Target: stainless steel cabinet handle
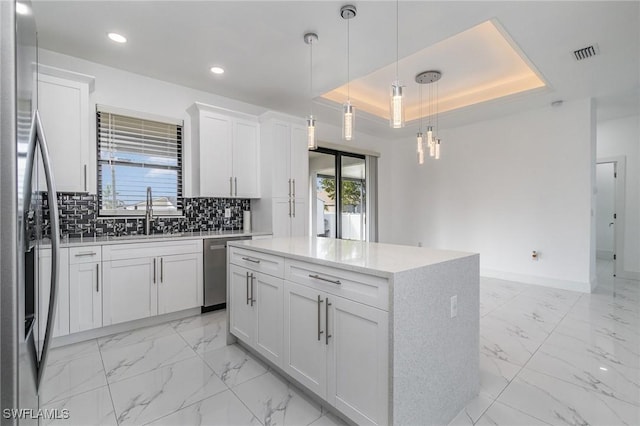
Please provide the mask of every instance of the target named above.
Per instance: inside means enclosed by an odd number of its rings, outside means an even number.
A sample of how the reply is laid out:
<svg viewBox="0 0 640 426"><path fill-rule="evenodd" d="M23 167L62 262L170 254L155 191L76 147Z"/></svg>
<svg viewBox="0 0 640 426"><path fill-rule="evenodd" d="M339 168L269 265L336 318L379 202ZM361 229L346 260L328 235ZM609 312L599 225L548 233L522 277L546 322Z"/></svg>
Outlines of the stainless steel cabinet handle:
<svg viewBox="0 0 640 426"><path fill-rule="evenodd" d="M316 274L309 274L308 276L311 278L317 279L323 281L332 283L337 285L341 285L341 281L339 280L333 280L326 278L320 276Z"/></svg>
<svg viewBox="0 0 640 426"><path fill-rule="evenodd" d="M94 256L98 253L94 252L81 252L83 253L79 253L75 254L75 257Z"/></svg>
<svg viewBox="0 0 640 426"><path fill-rule="evenodd" d="M235 196L239 195L236 193L238 192L237 189L238 188L237 181L237 177L234 178L235 184Z"/></svg>
<svg viewBox="0 0 640 426"><path fill-rule="evenodd" d="M290 218L292 215L291 202L291 198L289 198L288 203L288 210L289 208L288 214Z"/></svg>
<svg viewBox="0 0 640 426"><path fill-rule="evenodd" d="M254 263L259 264L260 262L260 260L253 259L248 257L242 257L242 260L248 261Z"/></svg>
<svg viewBox="0 0 640 426"><path fill-rule="evenodd" d="M163 258L160 258L160 281L162 284L163 280Z"/></svg>
<svg viewBox="0 0 640 426"><path fill-rule="evenodd" d="M251 298L249 294L249 272L246 272L246 304L248 305Z"/></svg>
<svg viewBox="0 0 640 426"><path fill-rule="evenodd" d="M291 185L292 181L291 179L288 179L288 196L291 197L292 193Z"/></svg>
<svg viewBox="0 0 640 426"><path fill-rule="evenodd" d="M154 258L153 261L153 282L155 285L156 281L156 258Z"/></svg>
<svg viewBox="0 0 640 426"><path fill-rule="evenodd" d="M99 292L99 284L100 280L99 267L99 263L97 263L96 266L96 292Z"/></svg>
<svg viewBox="0 0 640 426"><path fill-rule="evenodd" d="M321 339L321 335L325 332L321 330L321 305L323 302L319 294L317 297L317 327L318 331L317 338L319 342Z"/></svg>
<svg viewBox="0 0 640 426"><path fill-rule="evenodd" d="M297 197L296 196L296 184L295 177L292 181L292 189L293 187L292 193L293 198Z"/></svg>
<svg viewBox="0 0 640 426"><path fill-rule="evenodd" d="M87 191L87 166L85 163L84 168L84 191Z"/></svg>
<svg viewBox="0 0 640 426"><path fill-rule="evenodd" d="M230 196L233 196L233 178L231 177L229 178L230 186Z"/></svg>
<svg viewBox="0 0 640 426"><path fill-rule="evenodd" d="M329 301L328 297L326 298L325 313L325 331L326 329L325 338L325 344L327 345L329 344L329 340L332 336L329 332L329 308L332 304Z"/></svg>
<svg viewBox="0 0 640 426"><path fill-rule="evenodd" d="M293 216L295 219L296 214L296 210L295 199L292 199L291 202L293 209Z"/></svg>
<svg viewBox="0 0 640 426"><path fill-rule="evenodd" d="M251 283L250 285L251 291L251 306L253 306L256 300L254 296L254 284L255 276L252 272L250 279Z"/></svg>

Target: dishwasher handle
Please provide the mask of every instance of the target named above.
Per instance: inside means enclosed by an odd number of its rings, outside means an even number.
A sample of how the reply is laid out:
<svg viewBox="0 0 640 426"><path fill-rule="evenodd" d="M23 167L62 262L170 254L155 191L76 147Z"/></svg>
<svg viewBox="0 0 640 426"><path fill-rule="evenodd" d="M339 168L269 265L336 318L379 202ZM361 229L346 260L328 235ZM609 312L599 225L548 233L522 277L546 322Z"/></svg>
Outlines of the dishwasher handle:
<svg viewBox="0 0 640 426"><path fill-rule="evenodd" d="M215 250L222 249L226 249L227 246L225 245L209 245L209 250Z"/></svg>

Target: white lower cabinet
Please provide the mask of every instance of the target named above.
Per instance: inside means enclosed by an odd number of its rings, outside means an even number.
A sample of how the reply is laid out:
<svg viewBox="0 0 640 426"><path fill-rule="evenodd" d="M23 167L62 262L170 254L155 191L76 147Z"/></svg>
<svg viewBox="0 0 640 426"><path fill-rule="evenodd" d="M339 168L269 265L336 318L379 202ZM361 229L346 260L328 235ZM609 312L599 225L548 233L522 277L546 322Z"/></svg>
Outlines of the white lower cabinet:
<svg viewBox="0 0 640 426"><path fill-rule="evenodd" d="M158 288L158 314L163 314L191 308L203 305L203 262L202 253L190 253L192 254L173 255L160 257L160 282Z"/></svg>
<svg viewBox="0 0 640 426"><path fill-rule="evenodd" d="M285 281L284 346L284 371L322 398L326 398L327 382L327 357L326 328L325 295L314 289L287 281Z"/></svg>
<svg viewBox="0 0 640 426"><path fill-rule="evenodd" d="M65 248L61 248L59 252L59 274L56 310L52 331L54 337L63 336L69 334L69 249ZM51 248L39 248L38 280L39 286L39 300L40 336L44 336L44 332L48 313L51 283Z"/></svg>
<svg viewBox="0 0 640 426"><path fill-rule="evenodd" d="M103 324L109 325L202 306L203 290L203 264L201 239L192 241L157 243L140 243L117 245L104 247Z"/></svg>
<svg viewBox="0 0 640 426"><path fill-rule="evenodd" d="M157 315L157 280L156 261L155 257L120 260L115 260L104 262L103 279L103 322L105 326Z"/></svg>
<svg viewBox="0 0 640 426"><path fill-rule="evenodd" d="M294 379L358 424L382 425L389 423L389 355L388 312L375 306L387 306L387 291L370 291L362 293L363 288L387 288L386 280L376 277L303 262L279 258L286 263L283 278L260 273L244 266L229 264L230 312L230 332L273 362ZM275 256L253 251L243 250L242 255L256 263L257 268L268 259L273 262ZM302 270L306 272L298 278L294 272Z"/></svg>
<svg viewBox="0 0 640 426"><path fill-rule="evenodd" d="M266 358L278 366L282 366L282 331L283 311L282 307L283 279L235 265L229 265L230 330L233 334L255 349Z"/></svg>
<svg viewBox="0 0 640 426"><path fill-rule="evenodd" d="M69 331L72 333L88 330L102 326L102 311L101 262L71 264L69 267L69 314L70 324Z"/></svg>

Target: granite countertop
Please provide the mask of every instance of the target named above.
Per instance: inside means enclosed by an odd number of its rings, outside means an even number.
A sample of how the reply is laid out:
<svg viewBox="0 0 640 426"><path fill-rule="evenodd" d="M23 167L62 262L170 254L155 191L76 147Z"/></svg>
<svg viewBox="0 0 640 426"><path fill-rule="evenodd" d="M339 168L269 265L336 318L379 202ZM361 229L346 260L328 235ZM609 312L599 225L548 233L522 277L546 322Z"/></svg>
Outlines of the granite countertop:
<svg viewBox="0 0 640 426"><path fill-rule="evenodd" d="M249 237L267 235L271 235L271 232L262 232L258 231L250 232L245 232L241 230L227 230L223 231L190 232L144 235L113 236L74 238L60 238L60 247L74 247L90 245L98 245L121 244L146 242L157 241L168 241L190 239L226 238L233 237Z"/></svg>
<svg viewBox="0 0 640 426"><path fill-rule="evenodd" d="M474 253L409 246L346 240L317 237L299 237L295 238L279 238L230 242L231 246L257 250L262 252L334 267L385 277L391 277L395 274L457 259L479 255Z"/></svg>

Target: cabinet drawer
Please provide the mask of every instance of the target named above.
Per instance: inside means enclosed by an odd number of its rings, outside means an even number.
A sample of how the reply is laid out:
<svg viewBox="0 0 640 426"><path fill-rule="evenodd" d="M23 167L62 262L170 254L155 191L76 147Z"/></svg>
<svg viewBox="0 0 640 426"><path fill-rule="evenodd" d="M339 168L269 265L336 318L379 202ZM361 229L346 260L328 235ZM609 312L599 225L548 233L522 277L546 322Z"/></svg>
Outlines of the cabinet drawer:
<svg viewBox="0 0 640 426"><path fill-rule="evenodd" d="M234 247L230 247L230 255L229 262L233 264L259 272L282 278L284 270L284 259L281 257L260 252Z"/></svg>
<svg viewBox="0 0 640 426"><path fill-rule="evenodd" d="M323 291L387 311L389 307L389 284L386 278L305 262L289 259L285 259L285 279L292 282L316 288Z"/></svg>
<svg viewBox="0 0 640 426"><path fill-rule="evenodd" d="M69 249L69 264L93 263L101 261L101 246L83 246L81 247L73 247Z"/></svg>
<svg viewBox="0 0 640 426"><path fill-rule="evenodd" d="M194 253L202 253L203 248L201 239L164 242L153 241L155 242L133 243L128 243L107 245L103 246L103 258L105 261L110 260L119 260L172 255Z"/></svg>

